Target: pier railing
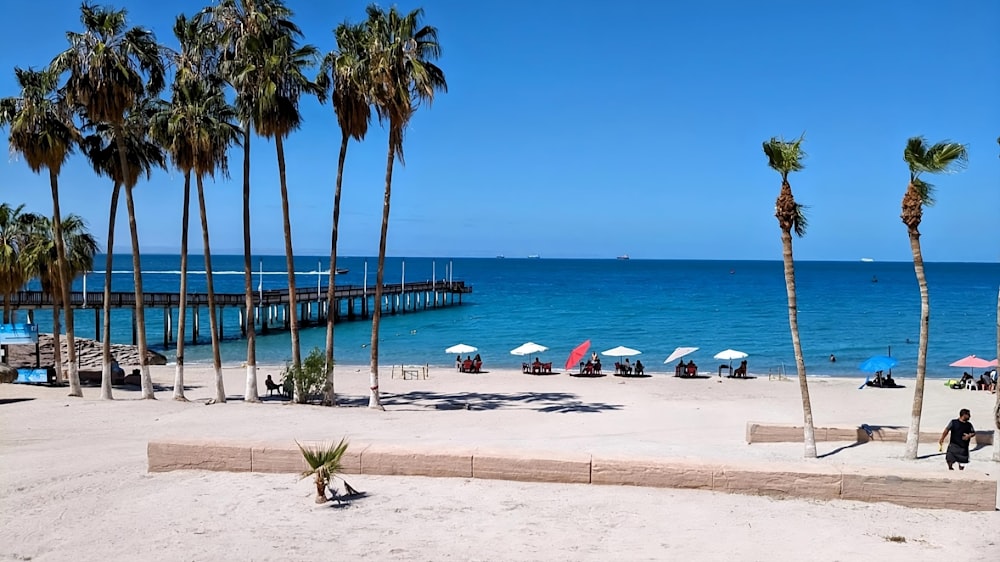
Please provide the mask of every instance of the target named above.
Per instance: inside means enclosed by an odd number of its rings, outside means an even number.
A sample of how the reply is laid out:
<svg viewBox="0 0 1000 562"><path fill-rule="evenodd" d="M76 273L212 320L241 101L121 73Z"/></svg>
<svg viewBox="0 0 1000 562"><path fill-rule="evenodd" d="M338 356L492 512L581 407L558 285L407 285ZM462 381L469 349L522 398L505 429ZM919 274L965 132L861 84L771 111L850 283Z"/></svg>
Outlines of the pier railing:
<svg viewBox="0 0 1000 562"><path fill-rule="evenodd" d="M415 292L435 292L447 294L469 294L473 289L462 281L421 281L383 285L383 295L387 296ZM40 291L22 291L11 294L9 301L12 308L34 308L49 307L54 304L52 296ZM258 306L289 304L289 289L273 289L253 292L253 305ZM143 296L143 304L147 307L176 307L181 305L180 293L146 292ZM100 308L105 304L103 291L91 292L71 292L70 303L75 308L89 307ZM339 285L335 287L335 299L358 299L373 296L375 286ZM326 300L328 287L322 286L319 291L314 287L296 289L296 297L299 302L314 302ZM134 308L136 303L134 292L119 292L111 292L110 302L111 308ZM215 293L215 306L242 306L246 305L244 293ZM208 294L191 292L187 296L187 306L208 306Z"/></svg>

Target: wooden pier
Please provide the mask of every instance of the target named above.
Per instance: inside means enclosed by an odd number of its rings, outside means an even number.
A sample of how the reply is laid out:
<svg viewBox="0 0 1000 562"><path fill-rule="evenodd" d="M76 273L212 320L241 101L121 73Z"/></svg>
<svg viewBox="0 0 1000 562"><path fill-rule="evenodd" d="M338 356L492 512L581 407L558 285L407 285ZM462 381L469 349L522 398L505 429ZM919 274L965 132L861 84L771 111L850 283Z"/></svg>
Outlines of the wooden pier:
<svg viewBox="0 0 1000 562"><path fill-rule="evenodd" d="M298 318L300 327L323 325L332 312L335 321L369 319L374 309L374 286L339 285L335 288L334 305L329 307L326 286L297 289ZM462 296L473 291L462 281L425 281L384 285L381 306L382 314L401 314L462 304ZM255 324L259 327L259 333L289 329L289 289L255 291L253 295ZM177 340L173 311L180 307L180 293L149 292L143 295L144 308L162 310L163 334L163 346ZM223 312L227 309L238 309L240 337L245 337L249 328L247 324L245 293L216 293L215 306L219 313L217 327L220 339L225 336ZM51 296L40 291L21 291L11 295L9 303L12 309L27 311L28 323L34 323L34 310L53 308L53 300ZM200 328L200 310L208 306L208 293L188 293L187 308L192 311L190 326L193 343L198 343ZM104 292L72 292L70 302L74 310L101 310L104 305ZM138 341L134 310L136 302L134 292L111 292L110 305L112 309L133 309L131 316L133 345ZM94 312L94 339L100 339L102 332L102 314Z"/></svg>

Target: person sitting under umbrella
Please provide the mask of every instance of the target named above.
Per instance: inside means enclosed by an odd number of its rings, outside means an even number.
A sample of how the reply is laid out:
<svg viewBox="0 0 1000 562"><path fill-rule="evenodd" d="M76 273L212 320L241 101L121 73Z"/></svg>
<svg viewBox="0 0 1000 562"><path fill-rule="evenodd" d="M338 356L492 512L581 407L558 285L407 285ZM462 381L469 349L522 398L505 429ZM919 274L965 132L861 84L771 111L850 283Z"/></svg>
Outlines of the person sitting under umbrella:
<svg viewBox="0 0 1000 562"><path fill-rule="evenodd" d="M542 364L537 356L535 360L532 364L532 372L536 373L541 372Z"/></svg>
<svg viewBox="0 0 1000 562"><path fill-rule="evenodd" d="M685 374L686 364L682 358L677 365L675 369L675 376L680 377Z"/></svg>
<svg viewBox="0 0 1000 562"><path fill-rule="evenodd" d="M601 372L601 362L599 357L596 357L593 362L593 373L600 374Z"/></svg>
<svg viewBox="0 0 1000 562"><path fill-rule="evenodd" d="M642 375L644 372L644 367L640 360L637 359L635 363L634 371L636 375Z"/></svg>

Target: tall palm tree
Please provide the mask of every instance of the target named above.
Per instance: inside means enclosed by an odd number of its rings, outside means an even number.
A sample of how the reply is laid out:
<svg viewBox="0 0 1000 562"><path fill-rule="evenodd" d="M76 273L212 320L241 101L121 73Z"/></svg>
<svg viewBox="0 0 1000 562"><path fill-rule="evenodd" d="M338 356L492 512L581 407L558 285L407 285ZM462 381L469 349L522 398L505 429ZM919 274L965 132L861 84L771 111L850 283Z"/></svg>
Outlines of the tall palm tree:
<svg viewBox="0 0 1000 562"><path fill-rule="evenodd" d="M79 215L71 214L60 219L62 240L67 264L66 269L61 269L58 264L58 245L53 220L41 215L30 214L26 216L27 232L25 248L25 263L28 274L39 279L42 292L53 297L53 308L54 358L57 370L60 370L62 361L61 344L58 337L60 309L67 313L72 309L63 298L65 286L70 286L77 277L93 268L93 261L98 249L96 239L88 230L85 222ZM67 341L68 349L72 351L73 343ZM69 362L75 361L75 355L70 354ZM63 275L63 271L68 271L68 275Z"/></svg>
<svg viewBox="0 0 1000 562"><path fill-rule="evenodd" d="M804 418L805 458L816 458L817 454L812 413L804 359L799 333L797 315L797 301L792 243L792 231L799 237L804 236L807 226L807 222L804 212L804 206L795 201L788 178L789 173L802 170L804 166L801 161L807 156L801 148L804 137L789 142L773 137L768 141L763 143L763 149L768 159L768 166L780 173L782 182L780 192L775 204L775 215L778 220L781 233L785 281L788 304L789 323L799 382Z"/></svg>
<svg viewBox="0 0 1000 562"><path fill-rule="evenodd" d="M327 297L328 309L326 322L325 367L327 374L327 392L322 403L328 405L337 405L334 384L334 331L335 281L338 253L338 232L343 174L349 140L353 137L356 141L362 141L366 135L371 118L371 105L367 80L367 55L365 41L365 26L343 23L334 30L338 48L324 57L316 83L325 91L332 87L332 103L341 132L341 141L334 195Z"/></svg>
<svg viewBox="0 0 1000 562"><path fill-rule="evenodd" d="M140 27L128 27L127 10L95 6L85 2L81 7L81 22L84 28L83 33L67 32L69 48L54 59L51 66L55 71L68 74L65 90L67 96L73 104L80 107L91 122L105 124L112 128L117 142L121 169L128 170L123 130L127 113L145 96L154 97L164 87L164 64L161 54L161 48L152 32ZM143 292L132 186L124 184L133 249L133 273L136 299L135 314L138 331L142 395L143 399L155 399L149 369L143 300Z"/></svg>
<svg viewBox="0 0 1000 562"><path fill-rule="evenodd" d="M926 356L928 343L930 304L920 242L920 227L924 206L933 206L933 185L921 179L921 173L941 173L963 167L968 160L966 145L947 141L928 146L923 137L911 137L904 151L904 161L908 164L910 175L907 189L902 200L901 220L907 229L921 300L920 328L914 398L904 454L905 458L916 459L917 455L926 369Z"/></svg>
<svg viewBox="0 0 1000 562"><path fill-rule="evenodd" d="M422 102L432 103L436 91L447 91L447 84L442 70L429 61L439 58L441 49L437 39L437 30L433 27L419 25L423 12L420 8L403 15L394 7L387 12L374 4L367 7L366 38L369 90L380 122L388 124L389 135L385 179L385 187L372 325L369 408L383 409L380 399L378 379L378 348L384 273L384 265L391 195L393 165L396 158L404 165L403 146L404 133L414 113Z"/></svg>
<svg viewBox="0 0 1000 562"><path fill-rule="evenodd" d="M247 332L247 362L245 401L259 402L255 345L255 330L250 223L250 156L251 132L257 128L258 110L267 81L261 71L264 46L269 44L277 37L288 34L301 35L301 31L291 20L292 13L281 0L220 0L219 5L207 7L198 15L198 19L205 19L213 24L219 34L219 42L223 50L220 67L221 73L236 92L236 105L243 131L243 219L245 300Z"/></svg>
<svg viewBox="0 0 1000 562"><path fill-rule="evenodd" d="M993 457L994 461L1000 462L1000 388L1000 384L996 384L994 390L996 394L996 401L994 407L994 419L995 427L993 441L994 446ZM996 318L997 324L997 334L996 357L1000 358L1000 291L998 291L997 310L997 314ZM1000 136L997 141L1000 145Z"/></svg>
<svg viewBox="0 0 1000 562"><path fill-rule="evenodd" d="M292 367L297 370L301 365L294 259L284 149L284 139L300 126L301 118L298 107L302 94L317 93L318 87L306 77L305 72L314 62L317 56L317 49L310 45L299 47L294 35L283 35L274 39L269 46L265 45L260 60L261 88L257 97L259 102L255 108L254 126L258 134L275 141L280 187L289 302L288 301ZM295 391L295 400L300 402L301 386L296 380Z"/></svg>
<svg viewBox="0 0 1000 562"><path fill-rule="evenodd" d="M0 127L9 126L10 131L9 144L12 150L23 155L30 168L37 174L43 169L48 170L53 206L53 216L52 225L54 233L58 267L63 279L70 277L66 258L59 201L58 178L62 166L78 140L79 133L72 121L72 116L65 98L58 93L59 74L51 69L38 71L15 68L15 74L21 90L20 96L0 99ZM69 363L70 396L82 396L77 369L72 307L66 307L66 317ZM68 284L61 284L62 300L68 303L70 299L70 288ZM56 368L61 381L61 367ZM58 331L54 329L54 334L58 339Z"/></svg>
<svg viewBox="0 0 1000 562"><path fill-rule="evenodd" d="M178 317L174 387L174 400L184 401L184 355L187 303L188 243L191 174L198 162L198 152L210 147L210 131L205 131L202 126L204 119L213 120L213 104L220 103L217 95L222 85L217 74L218 57L217 38L214 34L214 28L198 18L188 20L183 14L175 19L174 33L180 44L180 50L170 55L177 69L173 86L172 102L160 104L152 127L154 137L169 151L174 165L184 176L183 200L180 257L180 302ZM210 324L214 334L214 284L208 295L212 302ZM218 358L218 341L213 337L213 358ZM222 388L221 374L217 366L217 389ZM206 260L206 274L211 277L210 261ZM216 394L225 402L224 389Z"/></svg>
<svg viewBox="0 0 1000 562"><path fill-rule="evenodd" d="M111 273L113 266L114 236L119 196L122 186L135 186L143 175L149 180L154 167L165 168L165 158L163 148L149 137L150 123L156 109L156 103L148 98L143 98L128 112L124 127L115 128L105 123L86 123L84 129L92 132L81 143L84 152L96 173L109 177L113 183L109 216L107 247L105 254L105 269L103 315L104 319L102 349L102 399L112 399L111 378L112 359L110 350L111 346ZM127 168L122 171L119 150L123 146ZM123 134L123 139L117 139L116 134Z"/></svg>
<svg viewBox="0 0 1000 562"><path fill-rule="evenodd" d="M8 324L11 320L9 296L19 290L27 280L24 264L23 253L25 242L27 221L22 213L24 205L14 207L5 202L0 205L0 290L3 300L3 322Z"/></svg>
<svg viewBox="0 0 1000 562"><path fill-rule="evenodd" d="M213 83L190 79L175 85L174 97L168 129L171 137L186 136L179 143L186 144L190 153L192 168L185 171L187 177L193 169L196 179L201 223L208 298L209 317L216 385L216 400L221 403L226 401L221 361L209 233L203 181L206 175L213 176L218 169L227 174L227 151L229 146L238 140L240 130L232 123L236 117L235 111L226 101L219 82Z"/></svg>

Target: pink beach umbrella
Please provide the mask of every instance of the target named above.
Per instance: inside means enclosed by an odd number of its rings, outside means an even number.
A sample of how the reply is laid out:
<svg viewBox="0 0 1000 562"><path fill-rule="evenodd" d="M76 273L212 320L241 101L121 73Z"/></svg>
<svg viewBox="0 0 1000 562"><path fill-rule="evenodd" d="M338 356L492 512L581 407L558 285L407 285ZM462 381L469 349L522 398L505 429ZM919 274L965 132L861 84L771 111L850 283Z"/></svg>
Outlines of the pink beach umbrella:
<svg viewBox="0 0 1000 562"><path fill-rule="evenodd" d="M975 355L970 355L950 364L951 367L968 368L972 369L974 375L974 368L986 368L996 364L996 360L990 361L980 358Z"/></svg>
<svg viewBox="0 0 1000 562"><path fill-rule="evenodd" d="M588 339L573 349L570 354L565 365L565 369L569 370L579 363L588 351L591 344L590 340Z"/></svg>

